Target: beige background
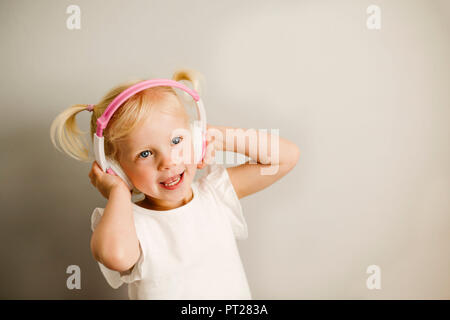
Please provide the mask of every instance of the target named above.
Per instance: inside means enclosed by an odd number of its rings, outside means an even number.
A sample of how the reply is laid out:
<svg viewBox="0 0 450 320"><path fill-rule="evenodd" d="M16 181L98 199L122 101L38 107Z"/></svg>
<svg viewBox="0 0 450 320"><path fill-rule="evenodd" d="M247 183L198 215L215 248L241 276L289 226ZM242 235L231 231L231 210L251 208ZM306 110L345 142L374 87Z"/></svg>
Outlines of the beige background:
<svg viewBox="0 0 450 320"><path fill-rule="evenodd" d="M449 122L450 116L450 1L411 0L299 1L117 1L24 1L2 0L0 4L0 62L2 73L0 80L1 103L0 132L1 146L0 299L107 299L128 298L126 285L116 291L108 286L90 252L90 215L95 207L105 207L106 201L90 184L88 177L90 164L78 162L56 151L50 143L49 126L59 112L75 103L96 103L110 87L130 78L170 77L177 67L196 68L205 74L207 86L204 98L209 123L247 128L277 128L282 136L296 143L303 152L299 163L291 173L267 189L241 200L249 228L249 239L238 243L254 299L450 299L450 196ZM382 11L382 29L376 32L366 29L367 6L378 4ZM65 9L73 3L81 7L81 30L67 30ZM66 285L66 267L73 264L81 267L81 290L67 290ZM381 290L367 290L368 265L378 265L381 269ZM89 112L78 116L78 124L87 131Z"/></svg>

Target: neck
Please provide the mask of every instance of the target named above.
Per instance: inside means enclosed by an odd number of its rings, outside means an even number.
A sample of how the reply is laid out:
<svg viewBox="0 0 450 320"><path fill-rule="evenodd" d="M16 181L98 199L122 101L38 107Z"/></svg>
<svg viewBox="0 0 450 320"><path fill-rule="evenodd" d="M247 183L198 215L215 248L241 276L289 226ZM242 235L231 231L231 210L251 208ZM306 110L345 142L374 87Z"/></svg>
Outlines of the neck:
<svg viewBox="0 0 450 320"><path fill-rule="evenodd" d="M140 205L145 207L146 208L151 210L164 211L174 209L182 206L188 203L193 199L194 195L192 189L191 187L189 193L186 197L179 201L167 201L154 198L147 195L145 195L145 199L141 201Z"/></svg>

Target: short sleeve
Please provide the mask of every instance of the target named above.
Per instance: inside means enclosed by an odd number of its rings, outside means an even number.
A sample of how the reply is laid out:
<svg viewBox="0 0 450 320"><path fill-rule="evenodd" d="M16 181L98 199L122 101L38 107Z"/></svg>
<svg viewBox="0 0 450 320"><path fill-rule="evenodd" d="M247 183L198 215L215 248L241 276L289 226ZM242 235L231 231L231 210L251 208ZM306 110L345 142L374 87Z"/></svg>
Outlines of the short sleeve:
<svg viewBox="0 0 450 320"><path fill-rule="evenodd" d="M233 232L236 239L243 240L248 238L248 228L243 212L241 204L236 193L229 177L227 169L221 164L214 163L209 165L205 169L205 175L199 179L199 185L205 184L209 186L215 194L217 200L226 206L227 210L225 210L228 218L232 227Z"/></svg>
<svg viewBox="0 0 450 320"><path fill-rule="evenodd" d="M116 289L120 287L123 283L131 283L138 280L141 280L143 276L143 266L145 259L144 251L142 247L143 244L139 236L139 232L136 228L139 241L140 255L139 259L133 267L132 270L125 274L118 271L112 270L108 268L101 263L97 261L99 265L101 271L105 278L107 282L112 288ZM104 208L95 208L92 214L91 219L91 230L94 231L99 222L104 211Z"/></svg>

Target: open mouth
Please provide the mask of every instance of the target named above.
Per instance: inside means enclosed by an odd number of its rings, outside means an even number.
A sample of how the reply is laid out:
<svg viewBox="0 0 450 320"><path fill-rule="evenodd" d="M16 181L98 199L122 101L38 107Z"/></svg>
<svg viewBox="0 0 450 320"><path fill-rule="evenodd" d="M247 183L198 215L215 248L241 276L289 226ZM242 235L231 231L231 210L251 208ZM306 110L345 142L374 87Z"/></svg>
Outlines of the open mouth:
<svg viewBox="0 0 450 320"><path fill-rule="evenodd" d="M166 189L172 190L176 188L183 182L184 174L185 171L183 171L177 178L173 180L169 183L160 182L161 186L165 188Z"/></svg>

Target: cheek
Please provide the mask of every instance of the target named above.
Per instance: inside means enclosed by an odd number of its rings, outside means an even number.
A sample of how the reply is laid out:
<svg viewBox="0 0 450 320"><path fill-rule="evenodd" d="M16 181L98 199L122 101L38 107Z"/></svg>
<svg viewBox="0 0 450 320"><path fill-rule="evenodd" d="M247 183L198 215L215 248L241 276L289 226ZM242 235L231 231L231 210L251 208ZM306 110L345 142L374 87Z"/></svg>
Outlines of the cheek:
<svg viewBox="0 0 450 320"><path fill-rule="evenodd" d="M143 165L143 164L138 162L136 163L129 163L125 162L122 167L129 178L134 182L138 183L142 183L142 181L150 181L155 178L154 172L153 170L149 170L148 166Z"/></svg>
<svg viewBox="0 0 450 320"><path fill-rule="evenodd" d="M137 166L133 173L136 178L136 179L145 180L150 180L155 178L155 174L153 169L152 171L148 166Z"/></svg>
<svg viewBox="0 0 450 320"><path fill-rule="evenodd" d="M137 170L133 172L133 176L131 177L130 178L133 183L136 187L138 189L142 192L146 194L152 194L157 188L157 178L153 171L151 170L145 169L147 170Z"/></svg>

